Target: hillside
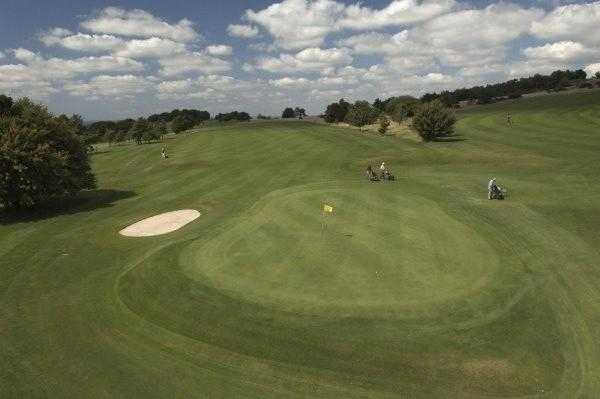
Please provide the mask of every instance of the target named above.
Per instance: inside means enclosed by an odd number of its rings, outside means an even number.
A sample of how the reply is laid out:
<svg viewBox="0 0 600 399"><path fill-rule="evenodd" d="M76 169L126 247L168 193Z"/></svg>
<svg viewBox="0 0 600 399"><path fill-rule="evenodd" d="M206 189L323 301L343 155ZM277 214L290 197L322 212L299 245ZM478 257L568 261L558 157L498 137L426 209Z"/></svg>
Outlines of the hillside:
<svg viewBox="0 0 600 399"><path fill-rule="evenodd" d="M534 97L460 111L456 135L452 140L424 144L404 135L382 137L344 128L299 121L270 121L207 127L153 144L104 147L92 156L100 190L84 193L69 212L49 211L26 220L3 219L0 228L0 397L142 397L367 398L594 397L600 390L600 274L597 267L600 253L600 91ZM123 238L117 231L143 218L176 209L198 209L201 217L172 234L147 238ZM364 167L385 161L398 178L394 183L369 183L363 176ZM507 201L487 201L486 183L492 175L509 191ZM323 216L322 204L332 204L335 213ZM166 144L170 157L163 161L159 152ZM510 111L514 124L506 126L506 113Z"/></svg>

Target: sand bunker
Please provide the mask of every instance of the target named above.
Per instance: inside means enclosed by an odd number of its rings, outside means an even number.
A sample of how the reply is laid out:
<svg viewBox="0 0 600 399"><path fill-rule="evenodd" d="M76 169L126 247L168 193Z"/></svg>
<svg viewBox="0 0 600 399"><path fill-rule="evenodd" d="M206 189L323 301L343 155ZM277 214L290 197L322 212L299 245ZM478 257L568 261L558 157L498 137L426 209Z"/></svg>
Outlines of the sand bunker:
<svg viewBox="0 0 600 399"><path fill-rule="evenodd" d="M200 212L196 210L187 209L189 210L180 210L161 214L144 219L129 226L120 231L119 234L130 237L144 237L160 235L169 233L179 229L196 219L200 216Z"/></svg>

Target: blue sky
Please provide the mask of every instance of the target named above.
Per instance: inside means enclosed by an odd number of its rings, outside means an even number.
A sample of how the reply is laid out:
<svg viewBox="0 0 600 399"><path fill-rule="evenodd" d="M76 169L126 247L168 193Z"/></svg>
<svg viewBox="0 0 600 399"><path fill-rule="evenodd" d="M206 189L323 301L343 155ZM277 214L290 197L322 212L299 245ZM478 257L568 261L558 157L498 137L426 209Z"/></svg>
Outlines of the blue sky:
<svg viewBox="0 0 600 399"><path fill-rule="evenodd" d="M531 0L518 2L435 0L385 0L356 2L328 0L234 1L209 2L176 0L167 1L130 1L4 0L0 13L0 93L7 93L15 97L28 96L47 104L56 113L79 113L89 120L131 117L184 107L207 109L213 113L237 110L276 115L286 106L303 106L311 113L320 113L326 104L342 97L352 100L410 94L488 83L560 68L584 68L590 73L600 70L600 2Z"/></svg>

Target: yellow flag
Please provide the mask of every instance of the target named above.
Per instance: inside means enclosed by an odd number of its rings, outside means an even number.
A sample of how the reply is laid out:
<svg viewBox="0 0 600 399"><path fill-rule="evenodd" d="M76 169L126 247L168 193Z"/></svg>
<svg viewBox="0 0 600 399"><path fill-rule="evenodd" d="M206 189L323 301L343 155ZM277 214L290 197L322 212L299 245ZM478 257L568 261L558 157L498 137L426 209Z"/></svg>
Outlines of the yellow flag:
<svg viewBox="0 0 600 399"><path fill-rule="evenodd" d="M323 210L324 212L333 213L334 208L332 206L324 204L326 205L323 206Z"/></svg>

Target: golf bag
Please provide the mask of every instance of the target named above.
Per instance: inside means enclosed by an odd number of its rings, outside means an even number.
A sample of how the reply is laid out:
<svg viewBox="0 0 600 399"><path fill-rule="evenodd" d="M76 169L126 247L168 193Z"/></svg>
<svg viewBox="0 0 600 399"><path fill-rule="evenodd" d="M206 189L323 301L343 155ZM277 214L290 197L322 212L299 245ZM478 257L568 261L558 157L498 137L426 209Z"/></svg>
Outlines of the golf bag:
<svg viewBox="0 0 600 399"><path fill-rule="evenodd" d="M390 170L384 170L381 174L381 179L385 181L386 180L390 181L394 181L395 179L394 175L393 175L388 171Z"/></svg>

